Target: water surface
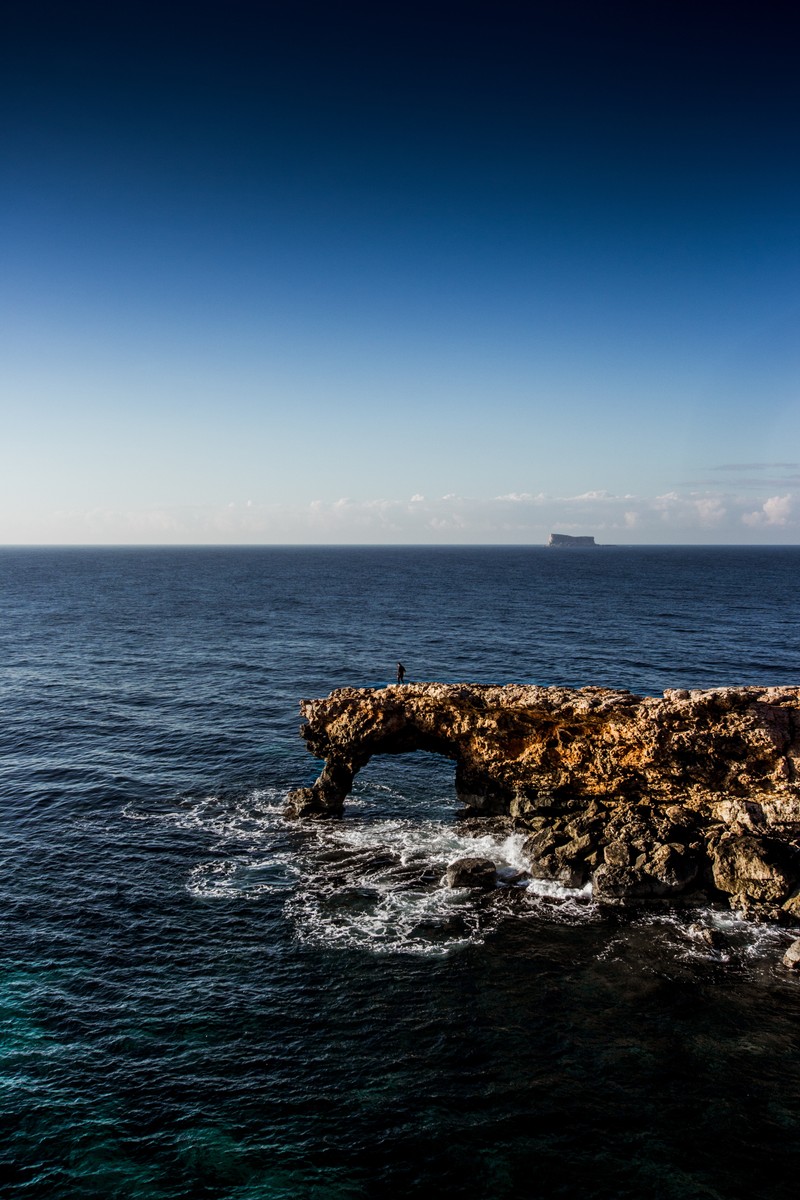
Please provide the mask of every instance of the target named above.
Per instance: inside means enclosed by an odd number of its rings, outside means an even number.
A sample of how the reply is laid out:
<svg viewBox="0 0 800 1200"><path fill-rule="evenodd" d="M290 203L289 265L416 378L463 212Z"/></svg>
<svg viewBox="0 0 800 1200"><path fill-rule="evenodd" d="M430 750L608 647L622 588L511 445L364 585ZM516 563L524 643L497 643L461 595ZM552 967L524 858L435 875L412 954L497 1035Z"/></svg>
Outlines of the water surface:
<svg viewBox="0 0 800 1200"><path fill-rule="evenodd" d="M0 550L3 870L0 884L1 1167L8 1196L331 1200L385 1196L679 1198L794 1197L798 1172L800 985L778 965L792 934L718 914L646 909L624 917L597 910L588 891L509 886L481 898L439 887L447 862L472 848L492 856L509 879L519 864L520 839L504 830L486 831L477 847L457 821L451 763L421 754L374 760L361 775L343 822L294 826L281 818L286 790L314 779L318 768L298 736L298 700L341 686L386 683L400 657L411 679L613 686L656 695L666 687L799 682L798 549L302 549ZM696 920L717 926L724 948L711 951L690 927Z"/></svg>

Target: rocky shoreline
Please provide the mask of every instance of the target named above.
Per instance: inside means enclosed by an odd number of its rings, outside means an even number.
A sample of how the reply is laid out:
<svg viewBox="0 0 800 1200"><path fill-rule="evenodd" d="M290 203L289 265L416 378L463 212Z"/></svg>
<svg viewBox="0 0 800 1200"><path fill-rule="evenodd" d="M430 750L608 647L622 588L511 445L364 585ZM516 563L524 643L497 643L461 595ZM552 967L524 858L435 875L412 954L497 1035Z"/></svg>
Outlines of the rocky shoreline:
<svg viewBox="0 0 800 1200"><path fill-rule="evenodd" d="M722 901L749 917L800 923L800 687L735 687L706 690L670 690L657 698L608 689L423 683L372 689L337 689L326 698L301 701L302 734L311 753L325 764L315 784L289 793L286 812L291 817L340 817L356 773L375 755L425 750L454 760L456 793L469 816L506 816L524 834L531 875L578 887L590 881L595 899L609 903Z"/></svg>

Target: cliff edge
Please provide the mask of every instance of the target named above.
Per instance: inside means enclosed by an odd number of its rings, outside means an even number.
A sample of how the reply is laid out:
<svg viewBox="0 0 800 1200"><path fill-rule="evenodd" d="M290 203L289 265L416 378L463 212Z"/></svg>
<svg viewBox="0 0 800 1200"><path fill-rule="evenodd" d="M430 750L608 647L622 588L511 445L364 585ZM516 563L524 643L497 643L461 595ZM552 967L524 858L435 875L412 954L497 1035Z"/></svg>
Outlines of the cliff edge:
<svg viewBox="0 0 800 1200"><path fill-rule="evenodd" d="M755 916L800 920L800 687L735 687L701 691L669 690L660 698L607 689L426 683L371 689L338 689L323 699L301 701L302 733L309 750L325 764L315 784L289 793L286 814L295 817L340 816L355 775L374 755L426 750L454 760L456 793L471 815L505 815L528 834L525 845L533 875L576 886L591 880L596 898L613 901L709 896Z"/></svg>

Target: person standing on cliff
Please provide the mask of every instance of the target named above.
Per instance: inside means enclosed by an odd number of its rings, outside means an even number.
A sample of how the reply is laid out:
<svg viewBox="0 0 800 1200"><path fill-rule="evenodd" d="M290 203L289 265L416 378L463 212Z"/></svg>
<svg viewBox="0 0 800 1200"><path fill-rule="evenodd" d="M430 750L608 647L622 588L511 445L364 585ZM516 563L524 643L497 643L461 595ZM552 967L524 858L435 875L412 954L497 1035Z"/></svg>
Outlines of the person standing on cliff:
<svg viewBox="0 0 800 1200"><path fill-rule="evenodd" d="M397 683L402 684L404 680L405 674L405 669L402 663L398 661L397 666Z"/></svg>

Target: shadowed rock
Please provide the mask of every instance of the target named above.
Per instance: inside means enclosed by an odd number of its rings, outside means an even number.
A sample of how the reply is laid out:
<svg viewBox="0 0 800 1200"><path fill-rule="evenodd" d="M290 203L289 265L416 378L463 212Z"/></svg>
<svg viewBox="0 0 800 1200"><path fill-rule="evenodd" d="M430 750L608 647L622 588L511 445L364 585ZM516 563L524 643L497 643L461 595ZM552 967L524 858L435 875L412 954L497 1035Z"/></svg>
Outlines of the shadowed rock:
<svg viewBox="0 0 800 1200"><path fill-rule="evenodd" d="M468 888L484 890L488 890L495 887L497 879L496 867L492 860L480 857L464 857L454 862L448 866L446 874L447 885L452 888Z"/></svg>
<svg viewBox="0 0 800 1200"><path fill-rule="evenodd" d="M302 734L311 752L326 763L316 783L290 793L286 809L289 816L339 817L356 773L375 755L426 750L454 761L456 793L470 814L511 816L517 828L527 831L526 849L533 874L576 887L591 878L596 896L611 903L631 899L669 900L697 892L729 897L733 906L758 915L798 919L800 874L800 688L749 687L665 692L663 697L639 697L626 691L428 683L373 689L338 689L325 699L301 701Z"/></svg>

